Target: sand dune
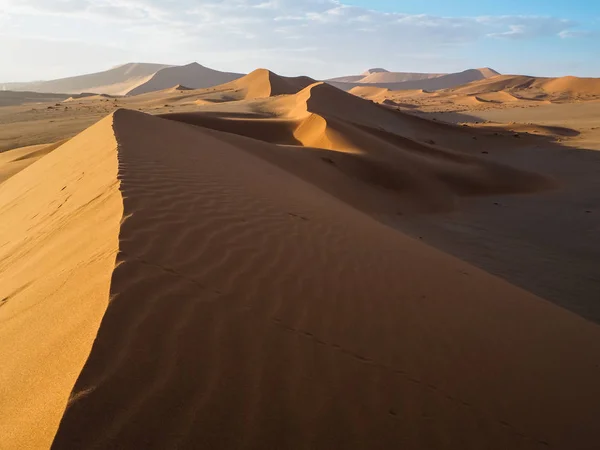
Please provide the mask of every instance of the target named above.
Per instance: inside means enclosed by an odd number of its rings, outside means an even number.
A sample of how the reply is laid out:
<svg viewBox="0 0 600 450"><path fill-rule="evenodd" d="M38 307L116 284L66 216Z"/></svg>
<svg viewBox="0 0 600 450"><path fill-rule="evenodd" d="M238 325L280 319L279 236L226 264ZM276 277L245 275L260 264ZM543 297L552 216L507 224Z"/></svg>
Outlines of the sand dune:
<svg viewBox="0 0 600 450"><path fill-rule="evenodd" d="M600 78L582 78L570 76L560 78L550 79L542 83L542 89L550 93L563 93L586 96L600 96Z"/></svg>
<svg viewBox="0 0 600 450"><path fill-rule="evenodd" d="M263 146L261 142L128 111L117 111L112 122L107 119L18 174L0 187L0 205L12 204L18 191L42 170L67 171L74 179L62 195L60 186L39 185L43 192L23 193L17 209L13 208L15 229L24 230L33 209L43 212L38 226L94 226L90 249L76 248L62 265L45 265L37 274L52 270L67 279L66 292L78 292L76 304L66 294L27 310L24 299L43 298L42 286L32 284L0 308L4 334L9 323L14 334L2 337L2 373L15 395L1 424L4 449L42 447L57 426L53 414L40 414L50 392L56 392L56 406L65 404L64 388L73 383L64 373L75 374L81 360L62 362L65 355L86 354L99 317L108 304L89 357L78 378L53 442L53 448L393 448L487 448L492 449L593 448L599 437L594 419L600 412L597 359L600 355L599 328L481 271L408 238L248 151L247 145ZM49 361L28 355L25 334L43 330ZM84 327L91 339L74 339L61 322L76 323L79 308L93 311ZM80 271L90 268L98 276L98 302L91 292L90 277L80 280ZM40 252L54 247L55 241L37 241L27 248ZM108 292L108 268L113 266L117 230L119 254ZM57 207L45 201L75 195L52 217ZM12 256L10 271L32 259ZM33 384L23 367L29 367L38 376ZM119 189L123 198L123 220L119 228L120 206ZM17 308L24 308L11 322L6 319ZM15 284L28 283L25 270ZM48 283L54 278L44 276L33 283ZM77 352L68 347L73 341L82 345ZM91 265L73 263L85 256ZM69 338L53 340L54 332ZM60 320L58 324L30 322ZM40 336L28 335L38 345Z"/></svg>
<svg viewBox="0 0 600 450"><path fill-rule="evenodd" d="M88 355L102 317L109 302L109 287L118 247L119 223L122 217L122 202L118 187L116 143L112 131L112 117L108 117L57 149L46 155L0 184L0 317L0 408L3 412L0 424L0 449L35 449L49 448L75 382ZM41 148L5 153L0 157L18 155L28 164L27 158L37 158L46 151Z"/></svg>
<svg viewBox="0 0 600 450"><path fill-rule="evenodd" d="M284 152L280 149L270 149L277 159L274 163L284 163L286 168L304 167L301 176L336 196L371 214L395 214L404 210L446 210L455 209L458 197L465 195L478 195L503 192L530 192L551 187L553 182L538 175L516 171L504 166L497 166L475 156L469 156L424 143L424 136L442 141L452 135L463 135L466 145L472 145L471 135L465 137L462 129L434 123L392 111L323 83L314 83L295 95L266 99L256 107L271 118L238 118L215 114L195 113L168 114L163 117L278 144L307 146L311 150L300 154L293 152L283 158ZM323 160L328 162L339 177L337 183L328 183L321 178ZM263 145L261 156L266 151Z"/></svg>
<svg viewBox="0 0 600 450"><path fill-rule="evenodd" d="M194 89L210 87L221 84L240 78L242 74L223 72L208 68L195 63L183 66L171 66L159 64L130 63L102 72L49 81L26 83L8 83L2 86L9 90L72 94L92 93L97 94L122 95L135 95L167 89L180 84Z"/></svg>
<svg viewBox="0 0 600 450"><path fill-rule="evenodd" d="M368 75L362 79L359 83L372 84L384 84L399 83L411 81L418 81L431 79L445 76L445 74L425 74L407 73L385 72L376 72Z"/></svg>
<svg viewBox="0 0 600 450"><path fill-rule="evenodd" d="M30 91L39 92L78 94L84 92L88 92L121 95L125 94L135 86L150 76L162 69L169 66L159 64L137 63L130 63L107 70L102 72L72 77L49 81L44 81L28 83L8 83L5 85L7 89L22 91L26 90Z"/></svg>
<svg viewBox="0 0 600 450"><path fill-rule="evenodd" d="M239 78L243 76L242 74L223 72L211 69L203 66L197 63L193 63L185 66L177 66L164 68L155 73L144 82L126 92L127 95L137 95L167 89L177 85L183 85L191 89L200 89L220 85Z"/></svg>
<svg viewBox="0 0 600 450"><path fill-rule="evenodd" d="M497 103L503 103L518 102L520 99L514 95L504 91L497 92L483 93L474 97L479 101Z"/></svg>
<svg viewBox="0 0 600 450"><path fill-rule="evenodd" d="M341 89L348 91L358 86L372 86L394 90L408 90L423 89L431 91L450 88L468 83L477 80L481 80L498 75L497 71L487 68L481 69L470 69L459 73L443 74L425 74L382 72L373 73L359 79L352 77L335 78L327 81L329 83Z"/></svg>
<svg viewBox="0 0 600 450"><path fill-rule="evenodd" d="M537 177L430 146L422 146L391 131L466 133L462 130L393 112L318 82L293 95L259 100L279 115L270 122L287 131L295 146L267 143L273 129L264 128L262 140L232 134L243 120L230 118L227 133L121 109L0 184L0 209L5 243L1 245L0 378L9 395L0 397L6 414L0 424L1 448L47 448L53 438L52 448L263 448L267 444L274 448L460 448L523 449L557 447L593 448L599 437L593 418L600 414L596 359L600 358L599 328L479 270L406 237L372 219L380 205L402 204L402 191L444 198L449 190L479 190L495 177L531 183ZM331 149L299 148L314 136L331 144ZM345 121L341 116L344 111L354 111ZM375 191L382 199L374 208Z"/></svg>
<svg viewBox="0 0 600 450"><path fill-rule="evenodd" d="M390 90L386 88L373 87L365 86L358 86L351 89L349 93L356 95L363 98L376 101L381 100L385 100L388 95Z"/></svg>
<svg viewBox="0 0 600 450"><path fill-rule="evenodd" d="M374 68L366 71L360 75L340 77L330 79L325 81L341 82L346 83L395 83L409 81L415 81L439 77L448 74L429 73L391 72L382 68Z"/></svg>
<svg viewBox="0 0 600 450"><path fill-rule="evenodd" d="M574 100L578 98L600 98L600 78L579 78L575 77L547 78L505 75L475 82L449 90L448 93L473 94L482 94L499 93L504 96L508 95L523 99L552 100Z"/></svg>
<svg viewBox="0 0 600 450"><path fill-rule="evenodd" d="M574 77L552 78L540 78L525 76L499 75L447 89L438 90L433 94L429 92L412 90L408 91L363 85L350 89L351 93L392 107L417 108L424 111L449 111L456 110L461 111L471 109L477 110L507 106L512 108L538 106L555 102L566 102L587 101L600 99L600 78L578 78Z"/></svg>
<svg viewBox="0 0 600 450"><path fill-rule="evenodd" d="M224 84L198 92L199 100L205 100L217 102L224 102L256 99L289 94L294 94L316 81L308 77L285 77L274 73L266 69L257 69L249 74L229 83Z"/></svg>

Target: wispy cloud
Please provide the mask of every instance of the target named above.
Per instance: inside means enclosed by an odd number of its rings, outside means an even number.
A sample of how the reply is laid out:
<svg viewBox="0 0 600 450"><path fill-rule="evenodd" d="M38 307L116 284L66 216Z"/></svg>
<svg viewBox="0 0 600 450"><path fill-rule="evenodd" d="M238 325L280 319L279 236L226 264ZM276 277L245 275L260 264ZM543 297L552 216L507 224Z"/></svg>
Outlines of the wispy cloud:
<svg viewBox="0 0 600 450"><path fill-rule="evenodd" d="M313 72L322 72L335 58L340 71L357 65L357 59L367 65L372 61L392 60L417 48L423 53L443 56L449 47L461 48L490 39L529 40L544 37L577 38L592 37L593 31L579 29L576 23L565 19L539 16L449 17L421 14L386 13L348 5L339 0L0 0L0 11L4 11L4 26L0 30L0 41L14 35L25 36L29 33L68 40L79 40L79 45L102 46L120 46L122 53L137 55L137 59L155 60L160 62L181 63L196 59L208 64L215 62L230 69L245 70L237 64L252 55L260 59L254 65L269 65L285 72L299 72L303 63L298 58L297 48L314 48L314 54L310 56ZM271 53L274 42L279 50ZM0 78L6 77L0 67ZM211 61L203 60L210 54Z"/></svg>

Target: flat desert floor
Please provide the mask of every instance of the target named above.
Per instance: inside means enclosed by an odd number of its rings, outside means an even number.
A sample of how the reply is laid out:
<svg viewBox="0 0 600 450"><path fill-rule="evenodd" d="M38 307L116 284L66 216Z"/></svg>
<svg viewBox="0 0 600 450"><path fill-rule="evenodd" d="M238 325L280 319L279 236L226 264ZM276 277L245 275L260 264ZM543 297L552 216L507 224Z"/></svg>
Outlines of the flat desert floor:
<svg viewBox="0 0 600 450"><path fill-rule="evenodd" d="M305 77L286 78L261 70L216 88L192 90L182 86L132 97L95 96L60 99L13 99L0 109L0 364L0 449L206 448L245 449L595 449L600 441L600 279L598 273L600 205L600 103L592 101L541 104L526 108L497 103L486 109L407 107L362 98Z"/></svg>

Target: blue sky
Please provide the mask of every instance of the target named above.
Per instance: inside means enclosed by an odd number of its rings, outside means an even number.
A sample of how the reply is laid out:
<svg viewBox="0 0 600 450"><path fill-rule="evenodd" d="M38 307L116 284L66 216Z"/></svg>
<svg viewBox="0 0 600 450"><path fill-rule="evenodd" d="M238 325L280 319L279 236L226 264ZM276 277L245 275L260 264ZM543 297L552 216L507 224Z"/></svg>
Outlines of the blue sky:
<svg viewBox="0 0 600 450"><path fill-rule="evenodd" d="M514 0L489 1L453 0L89 0L0 0L0 50L4 64L0 65L0 82L47 79L96 71L131 61L182 64L196 61L216 69L247 72L263 66L285 75L303 74L323 78L360 73L373 66L398 71L449 72L488 66L505 73L519 73L543 76L600 76L600 0Z"/></svg>
<svg viewBox="0 0 600 450"><path fill-rule="evenodd" d="M463 16L500 15L532 15L553 16L565 18L572 18L586 20L594 16L600 18L600 2L593 0L501 0L497 1L471 0L346 0L346 4L384 11L404 12L414 14L429 14L459 17Z"/></svg>

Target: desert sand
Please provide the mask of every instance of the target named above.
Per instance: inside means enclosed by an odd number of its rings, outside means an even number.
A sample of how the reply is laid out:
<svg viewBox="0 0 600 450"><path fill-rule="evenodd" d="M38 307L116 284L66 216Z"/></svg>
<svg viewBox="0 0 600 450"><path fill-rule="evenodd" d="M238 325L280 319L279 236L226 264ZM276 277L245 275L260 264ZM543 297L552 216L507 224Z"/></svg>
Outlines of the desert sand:
<svg viewBox="0 0 600 450"><path fill-rule="evenodd" d="M286 78L263 69L213 88L195 89L178 79L170 87L134 96L83 96L59 102L21 103L0 107L0 327L0 411L0 449L175 448L538 449L593 450L600 438L595 419L600 415L600 320L593 299L600 290L595 266L600 249L592 233L598 226L597 154L583 146L596 141L599 103L572 93L593 91L589 81L543 84L557 99L527 109L505 99L507 88L476 93L492 107L468 111L398 106L387 88L361 87L349 93L306 77ZM437 95L413 89L405 98Z"/></svg>

